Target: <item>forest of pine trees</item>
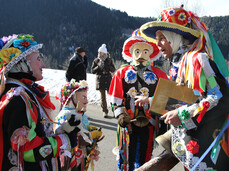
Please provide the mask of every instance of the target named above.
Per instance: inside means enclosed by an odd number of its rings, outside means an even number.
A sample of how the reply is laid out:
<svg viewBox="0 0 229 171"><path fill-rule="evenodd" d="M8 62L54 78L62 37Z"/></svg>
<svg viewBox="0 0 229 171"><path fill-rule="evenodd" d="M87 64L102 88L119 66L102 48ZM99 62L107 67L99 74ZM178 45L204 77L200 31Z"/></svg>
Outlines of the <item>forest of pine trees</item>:
<svg viewBox="0 0 229 171"><path fill-rule="evenodd" d="M43 52L45 56L45 62L49 68L58 69L66 69L70 58L76 47L81 46L88 50L87 54L89 61L89 66L97 55L97 50L103 43L107 44L107 48L116 64L118 65L122 64L122 59L121 52L124 41L131 35L132 31L138 28L146 22L154 20L156 18L141 18L128 16L127 13L116 10L109 9L95 3L90 0L27 0L25 1L11 0L1 2L0 11L1 18L0 23L0 37L14 34L26 33L34 35L35 40L44 44ZM229 30L226 25L229 19L229 15L224 17L202 17L201 20L204 21L209 28L227 60L229 52L228 46L229 42Z"/></svg>

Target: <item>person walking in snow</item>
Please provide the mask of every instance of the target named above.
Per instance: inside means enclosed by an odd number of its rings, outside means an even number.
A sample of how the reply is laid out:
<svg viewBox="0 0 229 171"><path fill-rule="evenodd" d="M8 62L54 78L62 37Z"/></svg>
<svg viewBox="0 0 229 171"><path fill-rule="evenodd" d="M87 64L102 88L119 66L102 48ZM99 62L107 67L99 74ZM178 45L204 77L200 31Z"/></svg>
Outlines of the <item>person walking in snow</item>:
<svg viewBox="0 0 229 171"><path fill-rule="evenodd" d="M106 47L106 44L102 44L100 48L99 46L98 53L98 57L94 59L93 64L92 62L91 72L94 74L96 74L96 90L98 90L100 91L101 99L101 107L103 112L103 116L105 119L108 115L108 111L106 95L106 90L108 90L110 86L110 84L112 77L111 73L115 71L115 67L113 63L112 59L111 59Z"/></svg>

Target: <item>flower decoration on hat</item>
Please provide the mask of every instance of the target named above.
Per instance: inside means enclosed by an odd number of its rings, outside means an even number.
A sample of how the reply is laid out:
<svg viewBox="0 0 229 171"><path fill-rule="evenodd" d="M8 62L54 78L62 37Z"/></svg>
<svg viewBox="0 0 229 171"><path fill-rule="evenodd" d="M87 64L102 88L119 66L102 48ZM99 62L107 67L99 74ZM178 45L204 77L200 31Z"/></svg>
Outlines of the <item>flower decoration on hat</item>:
<svg viewBox="0 0 229 171"><path fill-rule="evenodd" d="M169 8L167 9L166 9L162 11L160 16L158 17L158 21L160 21L174 23L187 27L190 27L191 19L191 17L189 13L183 9L181 8Z"/></svg>
<svg viewBox="0 0 229 171"><path fill-rule="evenodd" d="M38 49L42 48L42 44L38 44L36 43L38 42L34 41L33 36L28 34L26 35L21 34L19 35L14 34L7 37L5 36L0 39L0 70L2 73L4 69L5 73L4 71L5 75L11 68L21 60L27 58L25 57L32 53L38 51Z"/></svg>
<svg viewBox="0 0 229 171"><path fill-rule="evenodd" d="M88 86L86 81L84 80L83 80L79 82L76 82L73 78L71 81L66 83L61 89L61 101L62 105L64 105L65 106L68 102L72 95L76 92L81 89L87 90Z"/></svg>
<svg viewBox="0 0 229 171"><path fill-rule="evenodd" d="M19 49L13 47L5 49L4 49L0 51L0 72L2 68L3 70L4 65L5 66L10 62L20 55L22 53Z"/></svg>
<svg viewBox="0 0 229 171"><path fill-rule="evenodd" d="M179 7L181 8L169 8L162 10L161 14L159 16L157 21L155 21L149 22L141 26L140 30L142 37L143 37L149 41L155 42L156 36L156 32L159 30L164 30L174 32L181 35L186 39L190 41L190 43L193 43L196 39L200 37L200 31L195 29L191 28L192 18L194 16L189 14L192 12L189 12L183 9L183 7Z"/></svg>
<svg viewBox="0 0 229 171"><path fill-rule="evenodd" d="M14 47L19 49L23 52L36 45L37 45L37 44L36 40L35 42L32 35L18 35L17 39L13 42L14 46Z"/></svg>
<svg viewBox="0 0 229 171"><path fill-rule="evenodd" d="M147 41L147 40L142 37L140 32L139 29L137 29L131 34L133 35L124 42L122 54L124 59L128 62L131 62L133 60L132 55L133 46L137 43L144 43L149 45L150 47L150 55L149 57L151 62L155 61L157 59L161 56L161 53L155 43Z"/></svg>
<svg viewBox="0 0 229 171"><path fill-rule="evenodd" d="M0 51L8 41L13 39L17 38L17 35L15 34L11 35L7 36L9 37L3 36L0 40Z"/></svg>
<svg viewBox="0 0 229 171"><path fill-rule="evenodd" d="M4 45L4 43L2 39L0 39L0 51Z"/></svg>

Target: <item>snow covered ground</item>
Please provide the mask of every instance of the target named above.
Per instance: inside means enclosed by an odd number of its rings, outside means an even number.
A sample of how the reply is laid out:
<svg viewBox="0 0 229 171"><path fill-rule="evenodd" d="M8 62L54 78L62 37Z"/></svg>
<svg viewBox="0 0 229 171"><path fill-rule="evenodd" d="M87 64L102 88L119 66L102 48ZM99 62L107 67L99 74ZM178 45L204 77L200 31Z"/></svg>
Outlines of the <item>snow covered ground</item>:
<svg viewBox="0 0 229 171"><path fill-rule="evenodd" d="M65 74L65 70L59 70L49 69L45 68L44 70L43 68L43 80L38 82L41 85L45 87L45 89L49 91L51 97L55 97L60 91L61 87L66 83ZM96 76L97 75L88 73L87 75L88 91L88 96L89 104L100 104L100 94L98 90L96 90Z"/></svg>

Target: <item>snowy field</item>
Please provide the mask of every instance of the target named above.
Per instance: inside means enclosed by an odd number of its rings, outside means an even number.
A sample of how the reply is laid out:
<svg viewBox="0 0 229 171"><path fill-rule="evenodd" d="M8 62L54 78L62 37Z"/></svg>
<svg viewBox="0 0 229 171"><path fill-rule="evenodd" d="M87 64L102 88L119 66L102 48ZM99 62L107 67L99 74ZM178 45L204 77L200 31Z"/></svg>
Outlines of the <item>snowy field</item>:
<svg viewBox="0 0 229 171"><path fill-rule="evenodd" d="M47 69L43 69L43 80L38 82L41 85L45 87L45 89L49 91L51 97L56 97L56 95L60 93L60 90L62 86L66 83L65 74L65 70L59 70L49 69L45 68ZM100 104L100 94L98 90L96 90L96 76L97 75L88 73L87 75L88 91L88 96L89 104Z"/></svg>

